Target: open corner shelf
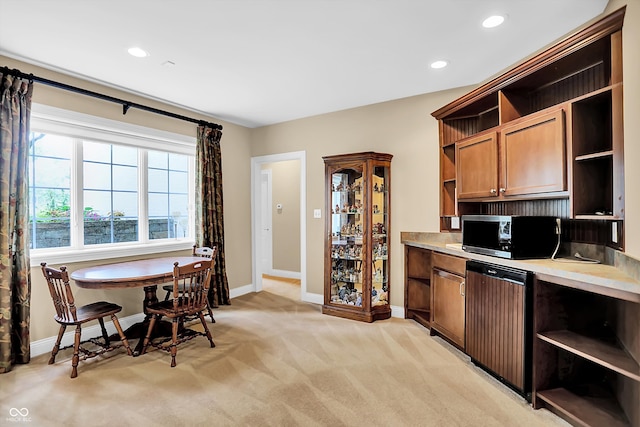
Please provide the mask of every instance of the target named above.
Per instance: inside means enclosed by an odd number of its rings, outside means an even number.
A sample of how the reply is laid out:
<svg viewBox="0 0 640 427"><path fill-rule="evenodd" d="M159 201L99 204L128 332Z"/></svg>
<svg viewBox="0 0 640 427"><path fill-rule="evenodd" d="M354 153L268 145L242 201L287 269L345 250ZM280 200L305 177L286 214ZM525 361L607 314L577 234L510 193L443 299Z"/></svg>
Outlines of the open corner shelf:
<svg viewBox="0 0 640 427"><path fill-rule="evenodd" d="M636 381L640 381L640 366L624 349L596 339L588 337L566 330L557 330L537 334L538 338L563 349L607 368L615 371Z"/></svg>

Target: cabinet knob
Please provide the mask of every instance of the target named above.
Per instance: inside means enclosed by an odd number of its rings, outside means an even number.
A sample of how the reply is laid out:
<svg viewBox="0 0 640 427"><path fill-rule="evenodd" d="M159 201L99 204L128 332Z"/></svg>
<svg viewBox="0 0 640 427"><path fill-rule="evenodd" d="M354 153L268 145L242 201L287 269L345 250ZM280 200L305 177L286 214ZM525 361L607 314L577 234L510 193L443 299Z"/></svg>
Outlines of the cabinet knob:
<svg viewBox="0 0 640 427"><path fill-rule="evenodd" d="M490 193L492 194L496 194L497 192L495 188L491 188L493 189L490 189Z"/></svg>
<svg viewBox="0 0 640 427"><path fill-rule="evenodd" d="M501 188L499 189L500 193L504 193L506 192L506 188Z"/></svg>
<svg viewBox="0 0 640 427"><path fill-rule="evenodd" d="M465 294L465 289L464 291L465 285L465 283L466 282L462 281L459 286L459 292L461 296L464 296Z"/></svg>

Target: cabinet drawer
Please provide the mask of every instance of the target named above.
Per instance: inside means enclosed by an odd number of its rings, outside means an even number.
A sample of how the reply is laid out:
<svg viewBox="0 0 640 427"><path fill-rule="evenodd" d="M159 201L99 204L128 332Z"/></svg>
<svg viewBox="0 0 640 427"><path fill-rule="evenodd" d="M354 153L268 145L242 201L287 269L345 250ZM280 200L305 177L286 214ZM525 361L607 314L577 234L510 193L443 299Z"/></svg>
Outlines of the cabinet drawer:
<svg viewBox="0 0 640 427"><path fill-rule="evenodd" d="M432 263L434 268L438 268L464 277L466 269L466 259L449 255L434 252L432 255Z"/></svg>

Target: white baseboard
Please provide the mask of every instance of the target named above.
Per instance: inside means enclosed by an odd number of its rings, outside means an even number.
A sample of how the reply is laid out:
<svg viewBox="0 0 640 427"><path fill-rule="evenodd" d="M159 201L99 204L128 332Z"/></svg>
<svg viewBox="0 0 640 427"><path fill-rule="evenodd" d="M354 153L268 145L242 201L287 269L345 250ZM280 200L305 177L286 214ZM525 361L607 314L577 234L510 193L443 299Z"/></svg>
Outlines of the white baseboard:
<svg viewBox="0 0 640 427"><path fill-rule="evenodd" d="M253 284L249 284L244 286L230 289L229 294L230 299L237 297L247 294L255 292L255 287Z"/></svg>
<svg viewBox="0 0 640 427"><path fill-rule="evenodd" d="M321 305L324 303L324 297L322 294L306 293L302 296L302 301Z"/></svg>
<svg viewBox="0 0 640 427"><path fill-rule="evenodd" d="M393 306L392 304L391 309L391 313L392 317L396 318L400 318L404 319L405 318L404 311L404 307L398 306Z"/></svg>
<svg viewBox="0 0 640 427"><path fill-rule="evenodd" d="M34 357L51 352L56 341L58 335L31 342L30 346L31 356ZM124 331L125 330L135 324L143 321L145 316L142 312L134 315L129 316L118 319ZM88 338L102 336L100 325L96 323L97 324L82 328L82 339L84 340ZM61 342L61 347L73 345L75 333L75 327L71 326L66 329ZM117 333L112 321L105 321L105 327L109 335Z"/></svg>
<svg viewBox="0 0 640 427"><path fill-rule="evenodd" d="M300 280L301 278L301 273L299 272L283 270L273 269L268 272L265 273L265 274L273 276L292 279L296 279Z"/></svg>

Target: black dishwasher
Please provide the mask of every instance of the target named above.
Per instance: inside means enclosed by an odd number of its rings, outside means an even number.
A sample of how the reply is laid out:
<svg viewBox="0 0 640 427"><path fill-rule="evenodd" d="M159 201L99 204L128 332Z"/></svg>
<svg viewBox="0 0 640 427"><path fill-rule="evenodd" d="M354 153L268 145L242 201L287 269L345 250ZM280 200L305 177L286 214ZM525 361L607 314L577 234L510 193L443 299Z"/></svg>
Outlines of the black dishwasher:
<svg viewBox="0 0 640 427"><path fill-rule="evenodd" d="M465 287L466 308L465 349L471 360L530 401L531 397L532 367L532 273L522 270L475 261L467 261Z"/></svg>

